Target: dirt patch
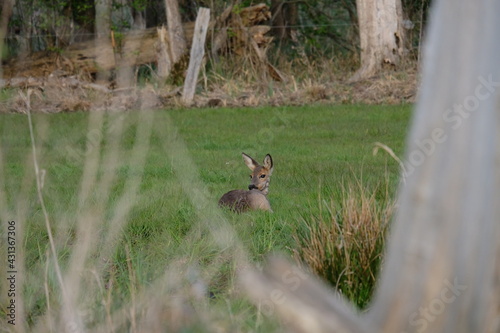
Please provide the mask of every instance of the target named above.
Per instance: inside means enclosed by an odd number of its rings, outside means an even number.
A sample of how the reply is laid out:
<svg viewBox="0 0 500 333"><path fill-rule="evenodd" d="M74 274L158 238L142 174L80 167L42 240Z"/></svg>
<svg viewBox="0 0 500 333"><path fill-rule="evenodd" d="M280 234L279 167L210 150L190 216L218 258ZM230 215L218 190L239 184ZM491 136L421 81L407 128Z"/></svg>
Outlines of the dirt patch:
<svg viewBox="0 0 500 333"><path fill-rule="evenodd" d="M299 83L292 78L284 82L270 82L249 83L233 80L227 80L222 84L205 85L203 90L197 93L191 107L199 108L216 107L241 107L303 105L315 103L334 104L390 104L413 103L417 94L418 78L416 69L410 69L405 71L385 73L371 79L352 83L342 79L329 82L321 80L305 80ZM28 79L24 82L4 82L4 93L0 100L0 113L26 113L22 95L28 88L33 90L31 106L33 112L50 113L98 110L103 111L120 111L142 109L154 109L183 107L181 100L182 87L167 86L159 87L150 83L140 87L114 89L72 76L62 77L51 77L40 79ZM199 86L203 86L203 80Z"/></svg>

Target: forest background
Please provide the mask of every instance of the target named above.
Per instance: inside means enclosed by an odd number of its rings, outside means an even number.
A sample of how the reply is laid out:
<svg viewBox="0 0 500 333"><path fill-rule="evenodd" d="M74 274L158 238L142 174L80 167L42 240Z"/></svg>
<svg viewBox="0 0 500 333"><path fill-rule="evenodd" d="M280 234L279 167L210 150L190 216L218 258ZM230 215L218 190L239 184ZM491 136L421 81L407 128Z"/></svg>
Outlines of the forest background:
<svg viewBox="0 0 500 333"><path fill-rule="evenodd" d="M13 91L18 88L43 87L44 96L39 98L35 111L50 112L105 109L130 109L136 107L139 99L148 101L148 107L161 107L181 104L180 89L186 75L193 24L201 7L210 8L210 24L206 44L206 52L192 106L304 105L312 102L388 104L411 103L415 100L418 67L430 0L388 0L376 7L367 0L317 1L234 1L140 0L8 0L3 3L0 38L5 41L1 48L2 62L0 85L3 89L1 111L15 112L23 104ZM183 56L170 61L172 68L161 74L160 26L172 30L170 23L177 21L182 23L180 35L186 45L180 52ZM113 65L89 67L80 63L83 59L98 57L94 53L101 48L109 48ZM125 63L132 72L127 80L122 80L118 70L126 57L126 42L137 35L143 44L131 44L134 61ZM117 93L117 87L129 91L132 87L140 89L125 97ZM170 57L178 45L177 41L167 46ZM64 99L59 98L61 89L65 90ZM152 49L149 58L138 55L147 53ZM175 17L167 21L168 12Z"/></svg>

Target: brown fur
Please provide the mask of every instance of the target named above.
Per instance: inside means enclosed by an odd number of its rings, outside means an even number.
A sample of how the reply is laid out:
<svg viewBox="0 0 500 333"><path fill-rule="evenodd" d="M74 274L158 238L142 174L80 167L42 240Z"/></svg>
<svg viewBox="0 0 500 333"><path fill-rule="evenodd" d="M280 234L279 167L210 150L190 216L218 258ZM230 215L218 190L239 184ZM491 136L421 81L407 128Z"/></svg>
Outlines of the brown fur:
<svg viewBox="0 0 500 333"><path fill-rule="evenodd" d="M219 203L220 207L227 207L236 212L240 213L249 210L259 210L272 211L270 204L267 198L269 184L271 175L273 170L273 162L271 157L268 153L264 159L263 165L261 165L252 158L244 153L242 155L246 165L252 170L251 179L251 183L249 186L249 190L233 190L226 193L220 198Z"/></svg>

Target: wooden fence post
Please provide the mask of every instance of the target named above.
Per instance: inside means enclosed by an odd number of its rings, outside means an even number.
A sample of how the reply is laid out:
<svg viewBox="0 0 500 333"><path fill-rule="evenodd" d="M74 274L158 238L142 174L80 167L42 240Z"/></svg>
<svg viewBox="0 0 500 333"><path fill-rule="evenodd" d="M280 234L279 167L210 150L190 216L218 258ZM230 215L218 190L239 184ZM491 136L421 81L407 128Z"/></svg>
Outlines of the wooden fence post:
<svg viewBox="0 0 500 333"><path fill-rule="evenodd" d="M190 60L184 85L182 100L187 106L191 103L194 97L197 79L198 79L199 72L204 55L205 49L205 41L210 19L210 10L207 8L200 8L196 20L192 45L190 55Z"/></svg>

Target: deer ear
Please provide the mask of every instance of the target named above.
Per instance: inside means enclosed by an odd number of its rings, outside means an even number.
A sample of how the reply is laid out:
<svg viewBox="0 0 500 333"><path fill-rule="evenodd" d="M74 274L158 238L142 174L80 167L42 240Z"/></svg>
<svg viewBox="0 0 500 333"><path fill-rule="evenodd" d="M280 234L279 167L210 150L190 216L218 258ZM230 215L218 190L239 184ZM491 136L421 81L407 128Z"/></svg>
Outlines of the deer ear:
<svg viewBox="0 0 500 333"><path fill-rule="evenodd" d="M273 162L272 158L270 154L267 154L264 159L263 166L272 172L273 168Z"/></svg>
<svg viewBox="0 0 500 333"><path fill-rule="evenodd" d="M248 167L249 169L253 171L259 164L252 158L248 155L244 153L242 153L242 156L245 163Z"/></svg>

